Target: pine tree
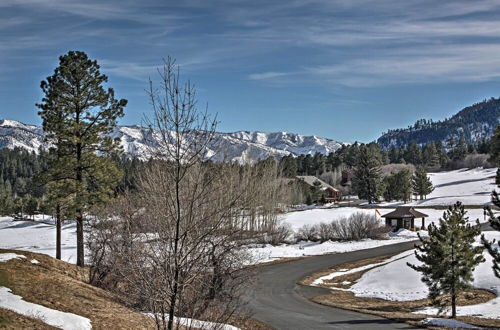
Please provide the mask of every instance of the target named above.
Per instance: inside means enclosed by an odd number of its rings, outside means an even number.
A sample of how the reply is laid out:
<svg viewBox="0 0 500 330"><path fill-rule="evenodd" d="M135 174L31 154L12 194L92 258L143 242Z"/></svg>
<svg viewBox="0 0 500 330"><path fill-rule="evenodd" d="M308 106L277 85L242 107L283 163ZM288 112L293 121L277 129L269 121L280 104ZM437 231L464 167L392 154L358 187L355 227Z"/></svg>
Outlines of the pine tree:
<svg viewBox="0 0 500 330"><path fill-rule="evenodd" d="M96 61L90 60L84 52L76 51L71 51L59 58L59 65L55 70L53 75L41 82L41 88L44 94L41 104L36 105L41 109L39 113L42 118L47 140L52 143L57 142L57 147L62 158L58 163L63 168L59 169L58 173L69 173L67 179L74 181L75 190L74 207L77 224L77 265L84 266L84 247L83 224L85 211L91 206L109 198L120 178L120 173L115 164L108 157L119 150L118 141L107 136L117 124L117 119L123 116L123 110L127 103L125 99L115 100L113 89L109 88L105 90L103 85L109 79L99 71L100 68Z"/></svg>
<svg viewBox="0 0 500 330"><path fill-rule="evenodd" d="M489 142L489 150L490 158L487 160L491 163L497 166L500 165L500 125L496 127L494 135L491 138Z"/></svg>
<svg viewBox="0 0 500 330"><path fill-rule="evenodd" d="M493 259L493 270L496 277L500 278L500 251L493 246L497 243L495 239L491 241L487 240L483 234L481 238L483 245L489 252ZM486 211L489 213L489 222L492 228L500 232L500 216L495 216L493 212L489 206ZM496 207L500 207L500 200L498 195L495 190L492 194L492 202Z"/></svg>
<svg viewBox="0 0 500 330"><path fill-rule="evenodd" d="M383 196L386 201L398 200L402 200L406 203L410 200L412 192L412 175L411 171L407 168L403 168L403 169L384 178L384 184L385 190Z"/></svg>
<svg viewBox="0 0 500 330"><path fill-rule="evenodd" d="M413 190L416 194L420 196L420 200L423 200L425 196L426 196L431 193L434 189L431 181L427 174L427 173L423 167L417 167L417 168L412 178L412 186Z"/></svg>
<svg viewBox="0 0 500 330"><path fill-rule="evenodd" d="M438 166L439 164L439 157L438 152L436 146L434 142L429 142L431 143L426 144L423 150L423 163L428 167L433 168Z"/></svg>
<svg viewBox="0 0 500 330"><path fill-rule="evenodd" d="M408 146L408 148L404 157L407 162L413 164L417 166L422 164L422 151L420 147L417 143L413 142Z"/></svg>
<svg viewBox="0 0 500 330"><path fill-rule="evenodd" d="M468 148L464 138L462 136L459 140L458 144L456 146L452 151L452 159L455 160L464 160L467 155Z"/></svg>
<svg viewBox="0 0 500 330"><path fill-rule="evenodd" d="M384 191L384 187L380 172L380 160L374 153L373 149L363 145L359 147L358 162L354 172L353 183L353 187L360 199L366 199L370 204L378 200Z"/></svg>
<svg viewBox="0 0 500 330"><path fill-rule="evenodd" d="M429 288L429 297L435 305L440 307L440 311L451 304L452 312L452 318L456 318L456 301L459 294L465 290L469 289L473 280L473 272L476 266L484 260L481 246L473 246L475 239L481 232L479 222L475 225L469 224L463 205L459 201L447 210L439 221L439 226L432 224L428 227L429 238L424 238L418 235L422 244L416 246L415 256L423 264L419 266L408 263L411 268L423 274L422 280ZM451 301L447 301L441 295L450 295Z"/></svg>

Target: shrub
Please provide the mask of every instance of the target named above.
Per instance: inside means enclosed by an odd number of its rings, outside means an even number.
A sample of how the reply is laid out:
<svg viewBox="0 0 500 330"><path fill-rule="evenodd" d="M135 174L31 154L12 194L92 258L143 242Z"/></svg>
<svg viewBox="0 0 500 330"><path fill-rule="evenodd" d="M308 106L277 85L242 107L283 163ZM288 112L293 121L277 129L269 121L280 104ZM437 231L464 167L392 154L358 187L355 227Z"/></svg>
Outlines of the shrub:
<svg viewBox="0 0 500 330"><path fill-rule="evenodd" d="M307 225L302 226L295 235L296 240L299 241L303 240L304 241L318 241L318 226L316 225L309 225L305 224Z"/></svg>
<svg viewBox="0 0 500 330"><path fill-rule="evenodd" d="M386 238L390 229L384 225L382 225L375 215L370 215L364 212L356 212L347 217L343 217L328 223L321 223L314 225L305 225L299 229L295 235L296 241L317 241L324 242L329 240L336 241L346 241L368 239L381 239Z"/></svg>

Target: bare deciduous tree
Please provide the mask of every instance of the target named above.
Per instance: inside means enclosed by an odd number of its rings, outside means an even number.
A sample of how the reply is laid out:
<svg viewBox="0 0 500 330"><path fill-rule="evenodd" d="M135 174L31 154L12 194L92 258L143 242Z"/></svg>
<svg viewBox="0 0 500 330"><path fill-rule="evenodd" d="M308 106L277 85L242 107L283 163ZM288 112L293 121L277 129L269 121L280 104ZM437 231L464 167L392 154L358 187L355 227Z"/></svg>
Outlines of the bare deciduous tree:
<svg viewBox="0 0 500 330"><path fill-rule="evenodd" d="M97 217L89 241L94 265L90 276L96 284L114 286L117 292L126 293L135 305L152 313L155 318L158 329L171 329L190 326L184 322L176 321L176 317L209 320L216 323L204 327L214 327L227 321L239 306L238 292L241 285L247 281L249 272L245 267L249 259L242 246L260 232L277 228L278 201L283 193L276 162L267 162L254 166L242 166L235 164L205 162L207 149L213 150L216 121L197 109L194 87L189 83L181 84L174 60L168 59L160 71L161 83L159 90L150 85L150 97L154 115L147 121L155 146L151 151L153 158L146 166L139 179L138 192L134 195L126 194L113 204L95 213Z"/></svg>

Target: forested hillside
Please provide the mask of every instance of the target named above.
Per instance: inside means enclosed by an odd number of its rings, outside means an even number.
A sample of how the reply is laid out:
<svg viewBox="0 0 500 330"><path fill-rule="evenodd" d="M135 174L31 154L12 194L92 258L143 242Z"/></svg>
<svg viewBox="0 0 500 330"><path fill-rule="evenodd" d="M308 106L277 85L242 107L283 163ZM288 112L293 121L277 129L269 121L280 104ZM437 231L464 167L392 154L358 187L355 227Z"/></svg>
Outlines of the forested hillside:
<svg viewBox="0 0 500 330"><path fill-rule="evenodd" d="M381 136L377 141L381 147L385 148L406 146L413 142L421 145L433 141L440 141L448 148L452 148L457 143L460 138L464 138L466 143L470 144L479 142L492 136L495 129L499 122L500 112L500 99L492 98L465 108L450 118L440 121L435 122L431 120L420 119L413 125L405 129L400 129L390 130Z"/></svg>

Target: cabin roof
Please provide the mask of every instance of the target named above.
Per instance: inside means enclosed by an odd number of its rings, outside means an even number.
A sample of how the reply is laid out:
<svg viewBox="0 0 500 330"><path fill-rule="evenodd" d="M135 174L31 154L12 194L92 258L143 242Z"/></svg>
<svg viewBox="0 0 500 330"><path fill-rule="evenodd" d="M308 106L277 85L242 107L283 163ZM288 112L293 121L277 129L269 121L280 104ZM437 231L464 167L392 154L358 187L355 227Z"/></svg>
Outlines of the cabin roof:
<svg viewBox="0 0 500 330"><path fill-rule="evenodd" d="M382 217L387 218L420 218L427 217L429 216L425 214L416 210L412 207L406 206L402 206L395 208L397 209L384 215L382 215Z"/></svg>
<svg viewBox="0 0 500 330"><path fill-rule="evenodd" d="M330 190L338 191L337 189L323 181L318 178L314 176L296 176L297 179L302 181L306 183L308 185L312 187L314 187L314 182L318 181L321 184L320 187L321 190L332 189Z"/></svg>

